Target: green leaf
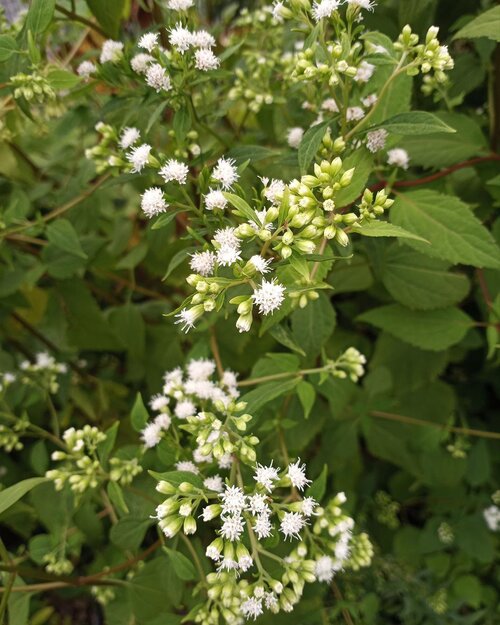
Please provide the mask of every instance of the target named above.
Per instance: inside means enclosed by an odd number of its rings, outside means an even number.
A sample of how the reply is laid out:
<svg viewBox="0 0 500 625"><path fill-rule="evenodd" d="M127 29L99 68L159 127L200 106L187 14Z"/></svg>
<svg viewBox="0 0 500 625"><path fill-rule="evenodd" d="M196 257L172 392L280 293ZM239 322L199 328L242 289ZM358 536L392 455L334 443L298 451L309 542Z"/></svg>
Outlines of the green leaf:
<svg viewBox="0 0 500 625"><path fill-rule="evenodd" d="M122 490L120 486L117 482L109 481L107 488L107 493L112 503L118 511L125 515L129 515L129 509L125 501Z"/></svg>
<svg viewBox="0 0 500 625"><path fill-rule="evenodd" d="M102 463L106 463L109 456L114 447L119 426L119 421L117 421L109 428L108 428L105 434L106 436L105 440L98 443L97 447L98 455Z"/></svg>
<svg viewBox="0 0 500 625"><path fill-rule="evenodd" d="M179 214L185 212L185 208L178 208L176 209L170 209L165 213L159 216L157 220L153 224L151 228L153 230L157 230L165 227L172 222L173 219Z"/></svg>
<svg viewBox="0 0 500 625"><path fill-rule="evenodd" d="M256 145L243 145L232 148L228 153L227 156L234 159L238 165L248 160L255 162L275 157L280 154L280 152L264 146Z"/></svg>
<svg viewBox="0 0 500 625"><path fill-rule="evenodd" d="M40 484L47 482L49 480L44 477L38 477L36 478L31 478L21 481L14 485L0 491L0 515L9 508L25 495L27 493Z"/></svg>
<svg viewBox="0 0 500 625"><path fill-rule="evenodd" d="M413 112L402 113L394 116L375 127L369 128L372 129L382 127L390 133L404 136L415 135L419 136L436 133L456 133L455 129L444 122L440 118L433 114L423 111L411 111Z"/></svg>
<svg viewBox="0 0 500 625"><path fill-rule="evenodd" d="M500 250L491 234L474 215L468 206L455 197L441 194L430 190L421 190L399 195L391 210L391 221L407 230L424 238L430 242L430 246L409 240L407 245L410 245L422 253L454 263L460 263L480 267L500 268Z"/></svg>
<svg viewBox="0 0 500 625"><path fill-rule="evenodd" d="M325 464L319 476L310 486L307 491L307 497L312 497L320 503L326 492L327 481L328 473L328 466Z"/></svg>
<svg viewBox="0 0 500 625"><path fill-rule="evenodd" d="M18 51L18 47L16 41L12 36L8 35L0 35L0 62L7 61L14 53Z"/></svg>
<svg viewBox="0 0 500 625"><path fill-rule="evenodd" d="M457 308L448 308L430 311L414 311L397 304L392 304L368 311L357 317L357 321L362 321L382 329L402 340L425 350L440 351L460 342L473 324L470 317Z"/></svg>
<svg viewBox="0 0 500 625"><path fill-rule="evenodd" d="M304 411L304 417L308 419L316 398L316 392L314 386L305 380L301 380L297 386L297 394L301 403L302 407Z"/></svg>
<svg viewBox="0 0 500 625"><path fill-rule="evenodd" d="M138 392L132 409L130 417L132 426L135 431L139 432L144 429L149 419L149 414L143 402L142 398L141 393Z"/></svg>
<svg viewBox="0 0 500 625"><path fill-rule="evenodd" d="M90 10L96 18L102 28L108 36L116 38L119 34L119 30L120 22L126 6L126 0L115 0L102 2L102 0L86 0L88 6Z"/></svg>
<svg viewBox="0 0 500 625"><path fill-rule="evenodd" d="M352 232L363 236L372 237L396 237L406 239L412 239L428 243L425 239L405 229L388 222L373 220L359 227L353 227Z"/></svg>
<svg viewBox="0 0 500 625"><path fill-rule="evenodd" d="M53 17L55 9L55 0L32 0L27 16L25 26L29 30L35 35L42 34L49 26Z"/></svg>
<svg viewBox="0 0 500 625"><path fill-rule="evenodd" d="M153 471L149 471L150 475L159 481L160 480L166 481L175 486L179 486L183 482L187 482L198 488L203 489L203 482L199 476L189 471L172 471L160 473Z"/></svg>
<svg viewBox="0 0 500 625"><path fill-rule="evenodd" d="M191 561L183 554L167 547L163 547L163 549L169 558L176 575L182 580L187 581L193 580L197 577L195 568Z"/></svg>
<svg viewBox="0 0 500 625"><path fill-rule="evenodd" d="M493 561L495 556L495 542L493 537L488 529L484 520L480 515L475 516L467 516L459 519L454 529L458 546L469 556L475 560L484 563L489 563Z"/></svg>
<svg viewBox="0 0 500 625"><path fill-rule="evenodd" d="M139 548L143 540L148 527L153 523L152 519L141 517L135 517L131 515L126 515L111 527L110 534L110 539L113 544L122 549L134 551Z"/></svg>
<svg viewBox="0 0 500 625"><path fill-rule="evenodd" d="M300 346L296 344L289 330L282 325L279 324L274 326L269 330L269 334L277 341L281 344L295 352L303 356L307 356Z"/></svg>
<svg viewBox="0 0 500 625"><path fill-rule="evenodd" d="M404 246L393 245L387 250L382 271L382 280L386 288L396 301L412 309L427 310L452 306L464 299L469 292L469 281L463 274L448 272L449 264L445 261L437 260L423 255Z"/></svg>
<svg viewBox="0 0 500 625"><path fill-rule="evenodd" d="M81 82L81 78L74 73L69 71L57 68L50 68L48 75L48 80L52 88L56 90L61 90L70 89L76 86Z"/></svg>
<svg viewBox="0 0 500 625"><path fill-rule="evenodd" d="M237 214L255 223L261 223L255 212L245 200L239 196L231 193L224 192L223 195L237 211Z"/></svg>
<svg viewBox="0 0 500 625"><path fill-rule="evenodd" d="M163 556L146 563L128 585L131 606L134 614L137 620L142 623L156 618L168 611L170 602L169 599L172 589L172 579L173 570L167 557ZM160 622L168 622L163 618ZM180 593L179 592L177 601L179 601Z"/></svg>
<svg viewBox="0 0 500 625"><path fill-rule="evenodd" d="M478 16L457 32L453 38L453 39L464 38L473 38L486 37L495 41L500 41L500 6L496 6Z"/></svg>
<svg viewBox="0 0 500 625"><path fill-rule="evenodd" d="M308 171L309 166L315 157L319 149L328 126L331 122L331 120L326 121L313 126L306 131L298 148L298 156L299 166L303 174Z"/></svg>
<svg viewBox="0 0 500 625"><path fill-rule="evenodd" d="M60 249L70 254L86 259L87 257L81 246L78 235L72 224L67 219L58 219L49 225L46 232L48 240L54 245Z"/></svg>
<svg viewBox="0 0 500 625"><path fill-rule="evenodd" d="M191 118L187 107L181 107L175 114L172 123L176 138L179 144L183 144L187 134L189 132L191 125Z"/></svg>
<svg viewBox="0 0 500 625"><path fill-rule="evenodd" d="M251 414L256 412L270 402L279 397L292 391L299 382L299 378L291 378L262 384L257 388L253 389L241 397L241 401L247 402L246 411Z"/></svg>
<svg viewBox="0 0 500 625"><path fill-rule="evenodd" d="M362 193L373 168L373 155L367 150L363 148L357 150L343 161L343 169L346 171L354 167L355 171L351 184L345 188L339 190L335 198L336 206L342 207L354 202Z"/></svg>
<svg viewBox="0 0 500 625"><path fill-rule="evenodd" d="M148 244L144 241L140 241L137 245L130 250L120 261L116 263L116 269L134 269L145 257L148 251Z"/></svg>
<svg viewBox="0 0 500 625"><path fill-rule="evenodd" d="M452 587L454 593L461 603L465 603L475 608L479 608L481 603L482 591L482 587L480 579L473 575L463 575L454 580ZM500 20L499 22L499 28L500 26Z"/></svg>
<svg viewBox="0 0 500 625"><path fill-rule="evenodd" d="M318 355L324 344L332 334L336 324L336 314L328 298L321 292L318 299L309 302L305 308L296 310L291 316L291 321L293 337L296 343L301 346L309 357Z"/></svg>

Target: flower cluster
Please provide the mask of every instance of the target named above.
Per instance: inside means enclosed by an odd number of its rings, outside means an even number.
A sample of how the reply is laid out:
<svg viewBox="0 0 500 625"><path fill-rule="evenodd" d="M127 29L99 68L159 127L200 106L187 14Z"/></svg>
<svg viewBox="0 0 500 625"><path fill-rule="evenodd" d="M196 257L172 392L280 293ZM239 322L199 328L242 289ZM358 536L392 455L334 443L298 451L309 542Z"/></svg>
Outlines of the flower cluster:
<svg viewBox="0 0 500 625"><path fill-rule="evenodd" d="M56 394L59 388L58 376L67 373L69 367L64 363L58 363L55 358L46 352L40 352L36 354L34 362L26 361L21 362L20 369L23 373L21 379L24 383L35 382L47 389L49 393Z"/></svg>

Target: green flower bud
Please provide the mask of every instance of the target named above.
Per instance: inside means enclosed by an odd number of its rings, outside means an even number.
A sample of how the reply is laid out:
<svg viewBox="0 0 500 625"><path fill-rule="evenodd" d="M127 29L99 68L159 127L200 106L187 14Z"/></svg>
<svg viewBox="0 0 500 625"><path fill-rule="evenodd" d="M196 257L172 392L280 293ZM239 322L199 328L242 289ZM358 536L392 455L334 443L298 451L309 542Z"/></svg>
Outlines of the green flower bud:
<svg viewBox="0 0 500 625"><path fill-rule="evenodd" d="M190 535L195 533L197 528L197 524L195 518L191 516L188 516L184 521L183 530L185 535Z"/></svg>

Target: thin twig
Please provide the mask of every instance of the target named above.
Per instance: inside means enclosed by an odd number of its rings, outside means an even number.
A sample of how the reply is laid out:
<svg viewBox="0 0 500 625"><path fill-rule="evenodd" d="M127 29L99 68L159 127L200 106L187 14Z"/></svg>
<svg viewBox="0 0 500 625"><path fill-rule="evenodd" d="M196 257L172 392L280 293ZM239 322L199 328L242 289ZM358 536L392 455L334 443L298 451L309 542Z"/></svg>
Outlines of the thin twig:
<svg viewBox="0 0 500 625"><path fill-rule="evenodd" d="M55 9L64 15L69 19L73 21L81 23L94 30L104 37L106 37L105 33L97 24L74 12L65 8L58 4L56 4Z"/></svg>
<svg viewBox="0 0 500 625"><path fill-rule="evenodd" d="M221 359L215 331L215 328L212 326L210 329L210 346L216 365L218 374L221 379L224 373L224 370Z"/></svg>
<svg viewBox="0 0 500 625"><path fill-rule="evenodd" d="M331 586L335 596L338 601L343 601L343 596L335 581L333 581ZM342 608L342 614L344 618L346 625L355 625L349 612L346 608Z"/></svg>

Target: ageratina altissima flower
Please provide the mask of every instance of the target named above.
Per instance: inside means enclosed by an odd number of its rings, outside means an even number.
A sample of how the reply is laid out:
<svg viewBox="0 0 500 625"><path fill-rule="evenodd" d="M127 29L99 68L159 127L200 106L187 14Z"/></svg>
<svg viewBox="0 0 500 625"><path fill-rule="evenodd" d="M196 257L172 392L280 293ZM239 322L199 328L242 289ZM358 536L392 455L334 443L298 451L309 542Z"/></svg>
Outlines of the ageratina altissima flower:
<svg viewBox="0 0 500 625"><path fill-rule="evenodd" d="M406 170L409 167L410 159L407 151L401 148L395 148L388 151L387 156L387 161L388 165L399 167Z"/></svg>
<svg viewBox="0 0 500 625"><path fill-rule="evenodd" d="M83 61L77 68L77 74L86 80L88 80L91 76L97 72L97 68L93 62L89 61Z"/></svg>
<svg viewBox="0 0 500 625"><path fill-rule="evenodd" d="M226 190L230 189L239 179L239 175L233 159L221 157L217 162L215 167L212 172L212 178L216 181Z"/></svg>
<svg viewBox="0 0 500 625"><path fill-rule="evenodd" d="M140 132L137 128L133 127L125 127L120 135L119 144L120 147L125 150L129 148L135 144L140 138Z"/></svg>
<svg viewBox="0 0 500 625"><path fill-rule="evenodd" d="M189 169L187 165L175 159L169 159L161 169L160 169L159 173L163 178L166 183L174 181L181 185L186 184Z"/></svg>
<svg viewBox="0 0 500 625"><path fill-rule="evenodd" d="M295 148L293 149L298 149L302 140L304 133L304 129L300 127L293 127L288 130L287 137L287 141L290 147Z"/></svg>
<svg viewBox="0 0 500 625"><path fill-rule="evenodd" d="M141 208L147 217L151 218L167 210L168 206L164 198L163 191L157 187L151 187L143 193L141 201Z"/></svg>
<svg viewBox="0 0 500 625"><path fill-rule="evenodd" d="M123 54L124 44L113 40L107 40L103 43L100 58L100 62L104 64L108 62L117 63L123 58Z"/></svg>

